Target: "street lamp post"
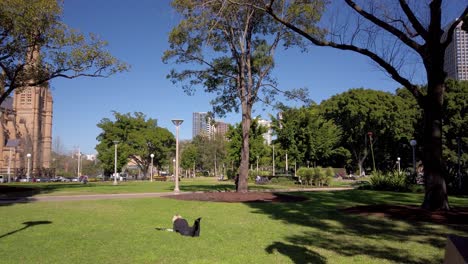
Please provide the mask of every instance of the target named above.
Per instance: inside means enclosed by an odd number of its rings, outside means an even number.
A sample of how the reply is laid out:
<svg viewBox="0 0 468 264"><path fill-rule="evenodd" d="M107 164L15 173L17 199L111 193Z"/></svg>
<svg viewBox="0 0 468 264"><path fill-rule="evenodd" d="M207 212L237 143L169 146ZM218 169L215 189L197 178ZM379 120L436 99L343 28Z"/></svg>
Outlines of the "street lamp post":
<svg viewBox="0 0 468 264"><path fill-rule="evenodd" d="M80 172L81 162L81 153L79 149L78 151L78 162L77 175L78 179L81 175L81 170Z"/></svg>
<svg viewBox="0 0 468 264"><path fill-rule="evenodd" d="M375 161L373 149L373 137L372 139L373 134L372 132L368 132L368 134L370 141L371 152L373 163L373 171L375 172L376 170Z"/></svg>
<svg viewBox="0 0 468 264"><path fill-rule="evenodd" d="M11 173L11 151L12 151L10 146L9 150L9 154L8 165L8 183L10 183Z"/></svg>
<svg viewBox="0 0 468 264"><path fill-rule="evenodd" d="M257 160L256 165L256 174L258 177L259 173L259 156L256 156Z"/></svg>
<svg viewBox="0 0 468 264"><path fill-rule="evenodd" d="M400 165L400 157L397 157L398 172L399 175L401 171L400 168L401 168Z"/></svg>
<svg viewBox="0 0 468 264"><path fill-rule="evenodd" d="M153 162L154 154L152 154L154 153L150 154L151 160L151 165L150 163L151 167L150 176L151 178L150 180L152 183L153 179Z"/></svg>
<svg viewBox="0 0 468 264"><path fill-rule="evenodd" d="M274 145L272 145L273 151L273 159L272 157L273 164L272 173L274 177L275 175L275 152Z"/></svg>
<svg viewBox="0 0 468 264"><path fill-rule="evenodd" d="M410 144L412 148L413 164L413 172L415 175L416 171L416 163L415 148L417 144L417 141L413 139L414 140L410 140Z"/></svg>
<svg viewBox="0 0 468 264"><path fill-rule="evenodd" d="M30 164L31 154L29 153L28 152L26 156L27 158L27 180L29 183L30 175Z"/></svg>
<svg viewBox="0 0 468 264"><path fill-rule="evenodd" d="M114 180L113 185L117 185L118 184L117 179L117 147L119 142L118 140L114 140L113 142L115 147L114 152Z"/></svg>
<svg viewBox="0 0 468 264"><path fill-rule="evenodd" d="M286 162L285 167L286 171L286 175L288 175L288 155L286 152L285 157L285 164Z"/></svg>
<svg viewBox="0 0 468 264"><path fill-rule="evenodd" d="M175 178L175 185L174 192L179 192L179 178L178 180L179 174L179 168L178 170L179 164L179 128L183 121L182 119L173 119L172 121L173 123L176 127L176 159Z"/></svg>

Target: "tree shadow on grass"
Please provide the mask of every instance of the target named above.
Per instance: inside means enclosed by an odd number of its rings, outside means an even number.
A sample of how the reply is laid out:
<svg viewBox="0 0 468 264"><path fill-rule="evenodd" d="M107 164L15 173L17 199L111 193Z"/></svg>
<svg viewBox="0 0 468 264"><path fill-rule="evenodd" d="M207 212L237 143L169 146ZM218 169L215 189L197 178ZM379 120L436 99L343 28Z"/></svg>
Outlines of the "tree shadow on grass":
<svg viewBox="0 0 468 264"><path fill-rule="evenodd" d="M295 263L301 264L305 263L322 264L326 263L326 259L322 256L315 252L311 251L304 247L295 245L287 244L280 242L275 242L264 250L271 255L275 251L287 256Z"/></svg>
<svg viewBox="0 0 468 264"><path fill-rule="evenodd" d="M6 206L11 205L17 203L28 203L34 200L28 199L39 194L47 194L55 192L62 189L70 189L87 187L92 188L96 184L89 183L85 185L80 183L53 183L49 184L38 184L35 186L28 185L26 186L16 185L12 185L0 186L0 206Z"/></svg>
<svg viewBox="0 0 468 264"><path fill-rule="evenodd" d="M437 255L437 251L444 248L448 234L468 235L468 224L444 225L414 221L407 221L395 220L379 217L371 217L351 214L338 210L346 207L365 204L403 203L414 202L414 196L408 195L397 196L393 194L391 198L389 193L380 194L375 192L348 191L344 192L325 192L301 193L309 199L299 203L245 203L254 209L254 213L267 214L273 219L282 221L286 224L294 224L311 228L303 234L296 234L285 237L286 241L298 248L320 248L334 252L340 256L355 257L365 255L377 262L384 260L400 263L441 263L443 256ZM292 259L304 257L307 252L296 251L278 250L282 254L286 255ZM423 246L429 250L429 254L421 254L412 249L414 245ZM264 249L278 247L278 241ZM287 248L283 244L282 249Z"/></svg>
<svg viewBox="0 0 468 264"><path fill-rule="evenodd" d="M21 223L26 226L21 228L7 233L2 235L0 235L0 239L5 237L16 233L24 230L31 227L38 225L50 224L53 222L49 221L29 221Z"/></svg>
<svg viewBox="0 0 468 264"><path fill-rule="evenodd" d="M208 185L184 185L180 183L179 184L179 188L181 191L190 192L202 191L207 192L214 192L231 191L235 191L235 184L233 183L227 183ZM252 185L254 186L249 187L249 190L261 191L272 190L271 186L256 185ZM166 189L169 190L173 190L174 186L171 186Z"/></svg>

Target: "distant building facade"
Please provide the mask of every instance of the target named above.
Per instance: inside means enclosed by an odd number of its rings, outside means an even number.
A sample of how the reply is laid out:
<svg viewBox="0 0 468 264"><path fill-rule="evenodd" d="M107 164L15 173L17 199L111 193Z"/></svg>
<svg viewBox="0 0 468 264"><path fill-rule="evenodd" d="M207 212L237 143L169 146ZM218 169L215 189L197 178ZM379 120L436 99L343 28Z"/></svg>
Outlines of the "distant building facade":
<svg viewBox="0 0 468 264"><path fill-rule="evenodd" d="M219 121L213 120L207 112L194 112L193 114L192 127L193 125L192 132L192 138L195 138L197 136L204 136L212 138L214 135L218 135L225 136L229 128L229 124Z"/></svg>
<svg viewBox="0 0 468 264"><path fill-rule="evenodd" d="M199 135L210 135L211 129L209 117L207 112L195 112L193 113L192 126L192 138L194 138Z"/></svg>
<svg viewBox="0 0 468 264"><path fill-rule="evenodd" d="M262 135L264 139L265 144L270 145L271 145L273 132L271 126L271 121L260 119L258 121L258 125L262 126L267 128L267 132Z"/></svg>
<svg viewBox="0 0 468 264"><path fill-rule="evenodd" d="M9 175L12 177L24 177L27 173L27 168L29 168L29 176L34 177L51 176L51 158L52 136L52 124L53 102L50 90L47 84L40 86L30 86L15 90L13 98L9 97L0 105L0 174ZM31 64L35 64L39 59L39 52L33 49L30 59Z"/></svg>
<svg viewBox="0 0 468 264"><path fill-rule="evenodd" d="M457 80L468 80L468 33L461 29L463 22L459 23L454 32L452 42L448 46L446 50L445 56L444 69L447 73L447 77ZM447 28L451 26L449 25Z"/></svg>
<svg viewBox="0 0 468 264"><path fill-rule="evenodd" d="M216 134L220 135L224 137L225 137L229 129L229 124L221 121L216 121Z"/></svg>
<svg viewBox="0 0 468 264"><path fill-rule="evenodd" d="M28 87L16 91L13 97L4 101L0 107L0 174L7 175L9 170L12 177L19 176L24 176L29 163L31 177L40 170L51 168L52 127L53 102L50 90L46 87ZM30 153L30 159L26 156Z"/></svg>

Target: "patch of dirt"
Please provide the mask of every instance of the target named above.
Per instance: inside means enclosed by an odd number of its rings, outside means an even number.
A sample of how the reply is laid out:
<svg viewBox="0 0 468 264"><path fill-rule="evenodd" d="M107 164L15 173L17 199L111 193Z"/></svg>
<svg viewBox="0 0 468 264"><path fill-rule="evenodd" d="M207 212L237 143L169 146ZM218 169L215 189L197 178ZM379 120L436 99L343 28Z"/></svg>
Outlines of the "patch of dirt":
<svg viewBox="0 0 468 264"><path fill-rule="evenodd" d="M343 212L362 215L371 215L381 217L386 217L399 220L410 221L419 221L435 223L447 225L447 224L468 225L468 207L452 207L450 211L435 211L433 212L425 210L418 206L408 205L390 205L383 204L379 205L359 206L342 209Z"/></svg>
<svg viewBox="0 0 468 264"><path fill-rule="evenodd" d="M211 201L212 202L229 202L231 203L240 202L301 202L307 200L307 197L295 196L287 194L268 192L249 192L245 193L229 192L206 192L204 193L186 193L171 195L163 196L169 198L181 200Z"/></svg>

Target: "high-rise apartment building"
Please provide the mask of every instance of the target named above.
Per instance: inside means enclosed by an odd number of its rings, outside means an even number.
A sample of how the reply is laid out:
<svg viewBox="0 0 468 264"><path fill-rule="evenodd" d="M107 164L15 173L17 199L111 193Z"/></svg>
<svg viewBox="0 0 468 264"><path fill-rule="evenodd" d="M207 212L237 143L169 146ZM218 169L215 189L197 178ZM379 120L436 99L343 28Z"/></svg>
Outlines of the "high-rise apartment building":
<svg viewBox="0 0 468 264"><path fill-rule="evenodd" d="M452 41L449 45L446 50L445 57L444 69L447 73L447 77L457 80L468 80L468 33L461 29L462 23L463 22L459 23L454 32ZM449 25L447 28L451 26Z"/></svg>
<svg viewBox="0 0 468 264"><path fill-rule="evenodd" d="M261 119L259 120L258 121L258 125L263 126L267 128L267 132L263 134L262 135L264 139L265 144L270 145L271 145L272 139L272 135L273 133L271 127L271 121Z"/></svg>
<svg viewBox="0 0 468 264"><path fill-rule="evenodd" d="M192 138L194 138L199 135L205 135L209 136L211 130L210 119L207 112L194 112L193 114L192 127Z"/></svg>
<svg viewBox="0 0 468 264"><path fill-rule="evenodd" d="M229 129L229 127L227 123L220 121L216 121L216 131L215 133L222 136L225 136Z"/></svg>

